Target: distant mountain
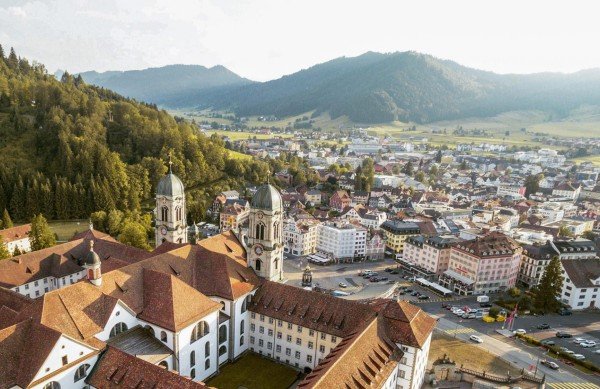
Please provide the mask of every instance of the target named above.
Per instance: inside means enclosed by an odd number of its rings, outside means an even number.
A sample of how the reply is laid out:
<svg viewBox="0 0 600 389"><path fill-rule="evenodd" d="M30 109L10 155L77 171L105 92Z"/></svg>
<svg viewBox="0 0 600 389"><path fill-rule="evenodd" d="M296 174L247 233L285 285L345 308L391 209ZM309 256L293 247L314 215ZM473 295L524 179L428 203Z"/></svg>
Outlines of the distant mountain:
<svg viewBox="0 0 600 389"><path fill-rule="evenodd" d="M363 123L388 122L394 120L427 122L476 116L484 117L515 110L538 110L551 111L557 115L566 115L571 110L584 105L600 105L600 70L589 70L571 74L545 73L526 75L501 75L462 66L454 62L414 52L400 52L388 54L369 52L354 58L341 57L272 81L218 89L172 103L176 105L233 109L239 115L269 115L284 116L295 115L314 110L318 113L328 111L333 118L346 115L354 122Z"/></svg>
<svg viewBox="0 0 600 389"><path fill-rule="evenodd" d="M201 94L212 89L246 85L253 82L241 77L222 66L216 66L209 68L198 65L170 65L162 67L128 71L110 71L99 73L91 70L80 74L87 83L111 89L125 96L139 100L167 106L181 106L191 99L198 99Z"/></svg>

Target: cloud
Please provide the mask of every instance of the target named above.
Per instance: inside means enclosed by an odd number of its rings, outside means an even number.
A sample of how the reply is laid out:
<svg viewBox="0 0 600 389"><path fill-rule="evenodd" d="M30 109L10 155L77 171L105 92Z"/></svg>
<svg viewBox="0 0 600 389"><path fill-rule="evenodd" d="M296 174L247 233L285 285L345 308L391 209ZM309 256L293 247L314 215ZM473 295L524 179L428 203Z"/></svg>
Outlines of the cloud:
<svg viewBox="0 0 600 389"><path fill-rule="evenodd" d="M12 7L8 7L8 12L14 16L20 17L24 17L23 18L27 16L27 13L20 7L14 6L10 6Z"/></svg>

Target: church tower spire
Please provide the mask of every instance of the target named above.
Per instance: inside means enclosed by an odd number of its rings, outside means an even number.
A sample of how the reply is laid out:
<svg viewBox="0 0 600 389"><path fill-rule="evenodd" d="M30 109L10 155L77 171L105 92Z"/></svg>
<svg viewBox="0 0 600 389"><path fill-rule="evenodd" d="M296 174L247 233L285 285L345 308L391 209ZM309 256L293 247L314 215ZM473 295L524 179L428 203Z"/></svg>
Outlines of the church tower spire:
<svg viewBox="0 0 600 389"><path fill-rule="evenodd" d="M272 281L279 281L283 280L283 247L282 230L283 204L281 196L278 190L273 186L268 183L261 186L252 198L250 206L247 259L249 267L253 268L259 276Z"/></svg>
<svg viewBox="0 0 600 389"><path fill-rule="evenodd" d="M186 207L184 187L182 181L172 172L172 163L171 154L169 154L169 171L159 182L157 186L156 197L155 239L155 243L156 247L165 242L182 243L187 243L188 239L186 217Z"/></svg>

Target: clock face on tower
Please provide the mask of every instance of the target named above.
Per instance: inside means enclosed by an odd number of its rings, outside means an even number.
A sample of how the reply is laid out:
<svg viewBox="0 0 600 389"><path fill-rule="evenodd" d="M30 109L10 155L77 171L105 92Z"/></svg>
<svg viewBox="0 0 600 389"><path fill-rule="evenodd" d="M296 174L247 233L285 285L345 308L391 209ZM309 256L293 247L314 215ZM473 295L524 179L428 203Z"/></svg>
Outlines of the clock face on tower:
<svg viewBox="0 0 600 389"><path fill-rule="evenodd" d="M254 250L255 254L260 256L263 252L264 251L262 246L258 245L257 244L254 248Z"/></svg>
<svg viewBox="0 0 600 389"><path fill-rule="evenodd" d="M260 219L262 219L264 215L262 212L258 212L257 214L257 218Z"/></svg>
<svg viewBox="0 0 600 389"><path fill-rule="evenodd" d="M163 225L160 229L160 231L162 235L166 235L167 233L167 228L164 226Z"/></svg>

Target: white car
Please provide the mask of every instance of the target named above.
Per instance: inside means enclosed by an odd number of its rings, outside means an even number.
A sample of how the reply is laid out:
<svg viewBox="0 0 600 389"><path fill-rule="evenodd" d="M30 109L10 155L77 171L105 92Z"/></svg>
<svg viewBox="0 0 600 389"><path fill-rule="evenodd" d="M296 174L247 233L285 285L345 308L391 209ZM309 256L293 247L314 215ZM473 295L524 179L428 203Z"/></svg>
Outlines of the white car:
<svg viewBox="0 0 600 389"><path fill-rule="evenodd" d="M563 352L566 354L572 355L576 353L575 352L571 350L567 349Z"/></svg>
<svg viewBox="0 0 600 389"><path fill-rule="evenodd" d="M584 360L585 358L585 356L581 354L573 354L572 357L578 360Z"/></svg>
<svg viewBox="0 0 600 389"><path fill-rule="evenodd" d="M478 343L483 343L483 341L479 336L475 335L471 335L469 338L470 340L475 342Z"/></svg>
<svg viewBox="0 0 600 389"><path fill-rule="evenodd" d="M465 312L461 309L459 309L452 312L454 313L454 314L458 316L462 316Z"/></svg>
<svg viewBox="0 0 600 389"><path fill-rule="evenodd" d="M583 342L587 342L588 341L584 338L582 338L578 337L573 340L573 343L578 344Z"/></svg>
<svg viewBox="0 0 600 389"><path fill-rule="evenodd" d="M522 335L526 334L526 330L524 329L518 329L514 331L514 334L518 334Z"/></svg>
<svg viewBox="0 0 600 389"><path fill-rule="evenodd" d="M588 348L594 347L596 346L596 342L594 341L586 341L588 342L583 342L579 344L581 347Z"/></svg>
<svg viewBox="0 0 600 389"><path fill-rule="evenodd" d="M593 352L596 354L600 354L600 349L598 349Z"/></svg>

